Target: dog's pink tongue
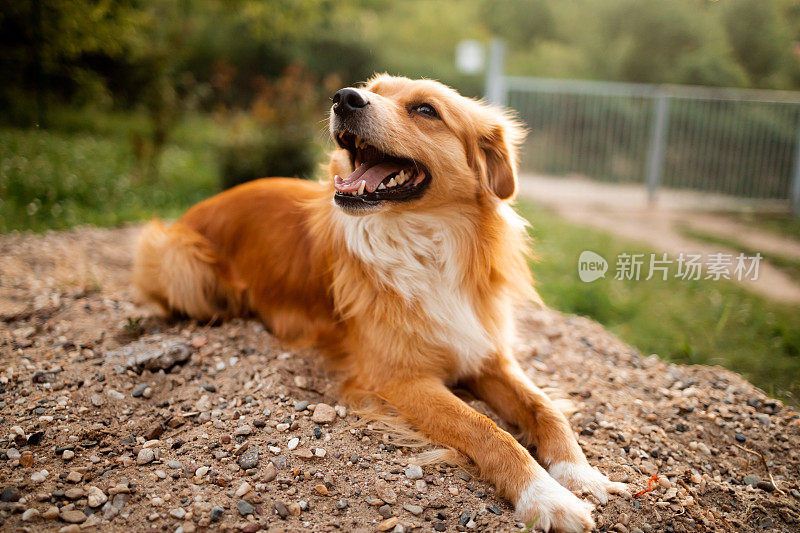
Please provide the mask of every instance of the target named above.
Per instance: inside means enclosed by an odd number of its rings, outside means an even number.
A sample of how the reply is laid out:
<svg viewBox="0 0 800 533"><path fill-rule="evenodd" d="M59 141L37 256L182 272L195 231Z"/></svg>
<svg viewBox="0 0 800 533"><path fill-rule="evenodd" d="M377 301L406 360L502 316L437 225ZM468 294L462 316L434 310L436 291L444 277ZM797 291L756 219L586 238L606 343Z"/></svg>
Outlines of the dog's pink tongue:
<svg viewBox="0 0 800 533"><path fill-rule="evenodd" d="M365 190L370 193L375 191L383 180L390 175L403 169L399 163L393 162L383 162L370 166L362 164L351 174L343 179L339 177L335 180L335 187L337 191L350 193L358 190L362 181L365 181Z"/></svg>

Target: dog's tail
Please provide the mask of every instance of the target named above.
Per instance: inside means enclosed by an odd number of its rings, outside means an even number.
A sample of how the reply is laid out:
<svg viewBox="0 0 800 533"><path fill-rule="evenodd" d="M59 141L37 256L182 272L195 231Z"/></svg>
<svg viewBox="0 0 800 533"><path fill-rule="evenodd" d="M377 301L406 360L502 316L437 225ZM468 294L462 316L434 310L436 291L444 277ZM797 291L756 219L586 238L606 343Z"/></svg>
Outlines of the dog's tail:
<svg viewBox="0 0 800 533"><path fill-rule="evenodd" d="M161 221L155 220L147 224L140 235L135 250L133 273L133 284L145 300L157 304L166 314L182 314L201 320L226 317L237 312L241 299L241 294L232 278L231 269L206 238L190 228L179 223L166 227Z"/></svg>

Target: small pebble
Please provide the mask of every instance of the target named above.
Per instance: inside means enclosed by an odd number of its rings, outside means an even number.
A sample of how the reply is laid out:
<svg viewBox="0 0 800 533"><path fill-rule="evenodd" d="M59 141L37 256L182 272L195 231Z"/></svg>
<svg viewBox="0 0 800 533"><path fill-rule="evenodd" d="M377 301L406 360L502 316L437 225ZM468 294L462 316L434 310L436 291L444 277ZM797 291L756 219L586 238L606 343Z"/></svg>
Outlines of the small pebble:
<svg viewBox="0 0 800 533"><path fill-rule="evenodd" d="M59 516L63 521L74 524L82 523L86 520L86 516L82 511L71 509L73 510L69 510L61 509Z"/></svg>
<svg viewBox="0 0 800 533"><path fill-rule="evenodd" d="M145 465L151 463L155 458L155 454L153 449L149 448L144 448L139 451L136 461L138 465Z"/></svg>
<svg viewBox="0 0 800 533"><path fill-rule="evenodd" d="M250 484L246 482L243 482L235 492L235 497L240 498L249 492L250 492L251 488L252 488Z"/></svg>
<svg viewBox="0 0 800 533"><path fill-rule="evenodd" d="M247 426L246 424L236 428L234 431L234 436L246 436L251 434L252 433L252 429L248 424Z"/></svg>
<svg viewBox="0 0 800 533"><path fill-rule="evenodd" d="M252 446L239 456L238 461L237 461L241 469L247 470L256 467L259 461L259 453L258 446Z"/></svg>
<svg viewBox="0 0 800 533"><path fill-rule="evenodd" d="M282 519L286 519L289 515L289 511L285 503L281 501L275 501L274 506L275 511Z"/></svg>
<svg viewBox="0 0 800 533"><path fill-rule="evenodd" d="M98 507L102 505L108 501L108 496L99 488L95 486L90 486L88 489L87 498L89 507L94 508Z"/></svg>
<svg viewBox="0 0 800 533"><path fill-rule="evenodd" d="M107 393L106 394L109 398L117 400L124 400L125 396L121 393L113 389L109 389Z"/></svg>
<svg viewBox="0 0 800 533"><path fill-rule="evenodd" d="M408 466L405 470L405 476L409 479L414 480L422 478L423 474L422 468L418 465L412 465L414 464Z"/></svg>
<svg viewBox="0 0 800 533"><path fill-rule="evenodd" d="M761 478L759 476L751 474L751 475L744 476L743 481L742 479L743 484L752 486L753 487L757 487L758 483L761 482Z"/></svg>
<svg viewBox="0 0 800 533"><path fill-rule="evenodd" d="M775 489L774 485L769 481L763 480L758 482L756 486L760 489L766 492L773 492Z"/></svg>
<svg viewBox="0 0 800 533"><path fill-rule="evenodd" d="M377 527L378 531L388 531L394 528L399 524L399 519L396 517L391 517L379 523Z"/></svg>
<svg viewBox="0 0 800 533"><path fill-rule="evenodd" d="M241 516L245 516L254 513L254 507L248 502L241 499L237 501L237 509Z"/></svg>
<svg viewBox="0 0 800 533"><path fill-rule="evenodd" d="M389 504L393 504L397 502L397 494L387 482L379 478L374 485L376 494L380 499Z"/></svg>
<svg viewBox="0 0 800 533"><path fill-rule="evenodd" d="M410 504L405 504L404 503L403 508L409 512L414 515L418 515L422 514L424 510L422 506Z"/></svg>
<svg viewBox="0 0 800 533"><path fill-rule="evenodd" d="M312 416L312 421L320 424L333 422L337 416L334 408L327 404L323 403L320 403L315 406Z"/></svg>
<svg viewBox="0 0 800 533"><path fill-rule="evenodd" d="M20 466L25 468L29 468L33 466L34 462L34 455L30 452L23 452L19 460Z"/></svg>
<svg viewBox="0 0 800 533"><path fill-rule="evenodd" d="M271 462L269 462L264 470L262 477L263 481L268 483L274 480L277 476L277 469L275 465Z"/></svg>

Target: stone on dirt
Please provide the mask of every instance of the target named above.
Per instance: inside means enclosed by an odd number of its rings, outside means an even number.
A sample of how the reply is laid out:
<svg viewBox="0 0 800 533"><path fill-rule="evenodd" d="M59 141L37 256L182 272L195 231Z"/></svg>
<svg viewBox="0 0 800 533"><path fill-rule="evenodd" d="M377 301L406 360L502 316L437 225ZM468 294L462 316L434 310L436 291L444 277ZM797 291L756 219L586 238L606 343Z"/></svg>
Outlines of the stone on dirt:
<svg viewBox="0 0 800 533"><path fill-rule="evenodd" d="M116 350L111 351L106 354L106 358L117 358L124 359L124 367L139 372L146 369L152 371L164 370L168 371L175 365L186 362L190 358L192 351L191 345L182 338L172 338L156 342L144 340L136 341Z"/></svg>

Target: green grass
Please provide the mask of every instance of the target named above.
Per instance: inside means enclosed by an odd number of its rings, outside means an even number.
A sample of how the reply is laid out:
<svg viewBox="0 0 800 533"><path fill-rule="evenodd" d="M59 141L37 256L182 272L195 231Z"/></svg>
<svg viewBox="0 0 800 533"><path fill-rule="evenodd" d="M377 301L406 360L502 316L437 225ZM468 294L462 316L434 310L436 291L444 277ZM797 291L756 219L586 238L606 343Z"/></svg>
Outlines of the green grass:
<svg viewBox="0 0 800 533"><path fill-rule="evenodd" d="M123 135L106 134L100 135L77 131L73 132L3 129L0 133L0 231L62 229L85 223L107 226L154 216L175 216L187 207L216 191L219 183L218 166L213 151L202 147L202 143L168 144L160 159L158 180L146 179L134 156L131 142Z"/></svg>
<svg viewBox="0 0 800 533"><path fill-rule="evenodd" d="M779 268L794 278L800 280L800 260L789 257L751 248L747 246L735 239L704 231L693 228L687 225L680 225L678 229L680 233L687 237L732 249L750 256L754 256L759 252L763 258L774 266Z"/></svg>
<svg viewBox="0 0 800 533"><path fill-rule="evenodd" d="M791 215L786 213L763 213L741 212L732 212L727 214L738 222L755 225L764 230L772 232L782 237L800 240L800 218Z"/></svg>
<svg viewBox="0 0 800 533"><path fill-rule="evenodd" d="M657 252L598 231L569 224L543 208L523 202L519 210L531 221L537 259L532 265L540 293L547 304L562 311L587 316L597 321L645 354L655 353L667 360L682 363L721 365L740 373L769 394L797 404L800 397L800 308L771 302L728 281L686 281L673 278L644 281L614 281L616 257L621 253L646 253ZM591 283L581 282L577 275L578 256L585 250L597 252L609 261L609 270L605 277Z"/></svg>

